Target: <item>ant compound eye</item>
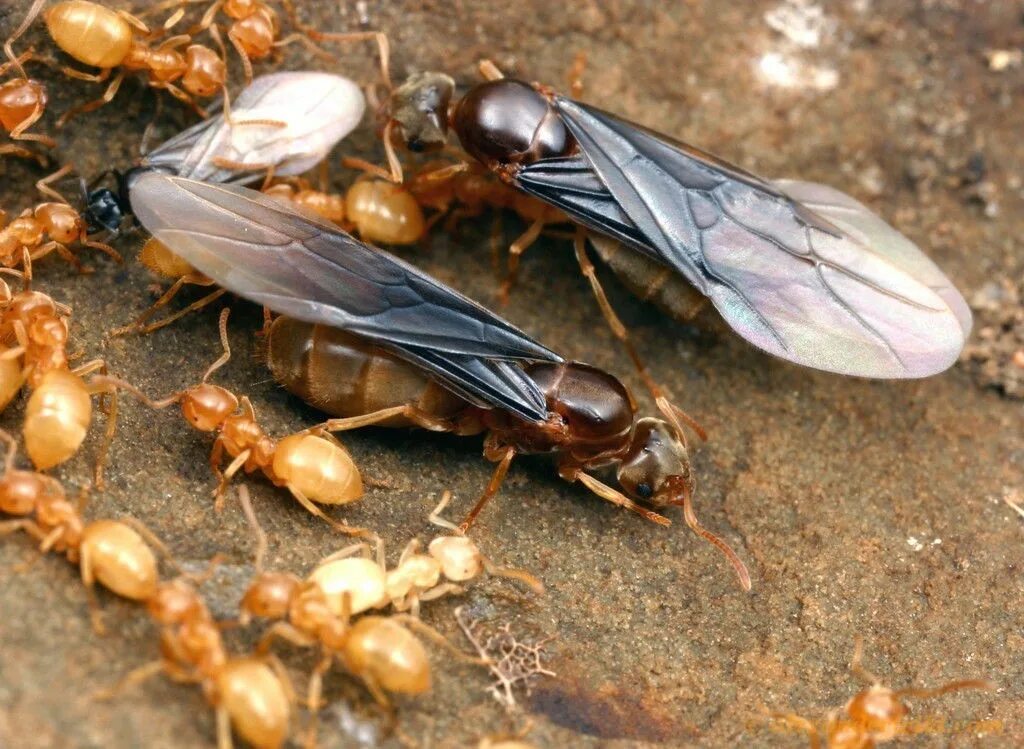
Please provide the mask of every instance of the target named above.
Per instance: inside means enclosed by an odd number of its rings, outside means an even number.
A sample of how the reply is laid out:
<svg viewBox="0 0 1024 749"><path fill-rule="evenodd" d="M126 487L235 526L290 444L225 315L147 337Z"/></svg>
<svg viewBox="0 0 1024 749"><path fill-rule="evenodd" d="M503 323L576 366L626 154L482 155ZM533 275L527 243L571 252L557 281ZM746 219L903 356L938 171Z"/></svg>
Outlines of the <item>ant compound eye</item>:
<svg viewBox="0 0 1024 749"><path fill-rule="evenodd" d="M649 499L653 494L653 489L649 484L645 483L641 483L636 486L636 493L640 498L645 499Z"/></svg>

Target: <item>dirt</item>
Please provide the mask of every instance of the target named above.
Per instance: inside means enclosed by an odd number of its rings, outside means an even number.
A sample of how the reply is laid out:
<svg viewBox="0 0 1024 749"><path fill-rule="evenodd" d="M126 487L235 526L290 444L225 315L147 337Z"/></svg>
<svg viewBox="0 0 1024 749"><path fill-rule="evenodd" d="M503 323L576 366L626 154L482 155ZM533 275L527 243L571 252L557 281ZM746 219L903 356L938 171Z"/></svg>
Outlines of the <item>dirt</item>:
<svg viewBox="0 0 1024 749"><path fill-rule="evenodd" d="M424 619L466 648L453 614L459 604L527 639L550 638L545 665L558 676L540 678L512 716L487 693L491 675L433 650L434 688L425 698L398 700L398 726L422 746L472 746L483 737L528 729L537 746L804 746L807 738L770 720L770 714L794 712L820 722L862 687L848 668L856 637L864 638L865 665L890 686L934 686L961 678L989 678L997 689L913 701L917 732L900 740L905 746L1019 746L1024 740L1024 638L1021 627L1024 521L1003 499L1020 497L1024 478L1024 403L976 381L965 365L920 382L871 382L808 371L765 356L724 331L669 322L601 275L653 374L711 434L694 452L700 519L734 546L752 570L754 590L743 593L719 554L687 531L678 513L670 530L652 526L561 481L544 461L519 461L475 533L496 562L530 569L548 586L541 598L499 579L424 607ZM465 85L475 80L474 62L486 54L505 70L561 87L577 53L586 53L585 99L773 177L793 176L829 183L866 202L927 250L968 297L1024 274L1023 130L1024 20L1020 3L935 0L919 3L705 2L401 2L304 3L304 13L324 29L355 29L361 14L392 37L395 74L440 67ZM155 630L138 607L101 594L107 636L92 633L84 589L66 560L39 553L19 534L0 545L0 747L182 747L214 744L214 717L199 689L158 678L107 703L92 695L158 655ZM213 512L208 436L193 431L173 409L159 413L125 402L105 489L90 496L89 517L137 516L182 560L198 567L217 553L227 560L205 591L218 615L231 617L252 570L252 542L237 506ZM107 339L105 332L134 318L154 299L154 278L135 262L138 234L117 239L125 265L86 255L96 273L82 277L54 257L38 263L38 287L74 308L73 346L156 396L193 383L218 352L214 307L145 338ZM491 476L479 440L369 429L344 436L366 476L383 483L343 517L382 532L394 554L413 536L430 537L427 515L445 488L455 492L454 517L470 505ZM505 316L560 352L616 372L651 409L627 358L603 324L566 242L551 237L529 250ZM131 77L113 103L58 130L55 157L90 177L133 161L155 97ZM235 355L216 382L251 397L266 428L278 437L315 423L320 415L276 387L258 358L259 310L234 302L230 333ZM345 542L280 491L256 477L246 480L270 540L269 567L302 573ZM402 254L485 304L497 305L488 214ZM339 671L328 677L320 740L324 747L399 744L363 688ZM13 213L38 201L31 184L48 172L30 162L5 156L0 163L0 206ZM275 67L325 67L368 81L374 75L370 48L342 47L338 64L323 62L295 45ZM52 96L41 130L53 133L56 115L100 90L36 65ZM98 420L80 456L56 472L70 488L86 485L101 431ZM340 151L381 161L371 127L364 127ZM169 135L191 116L168 98L158 132ZM281 649L300 686L313 662L309 654ZM28 3L0 7L0 34L6 36ZM0 426L19 430L25 397L6 409ZM18 45L52 49L38 26ZM256 634L231 631L232 648L250 647ZM339 187L353 178L333 158L331 172ZM505 215L506 238L524 227Z"/></svg>

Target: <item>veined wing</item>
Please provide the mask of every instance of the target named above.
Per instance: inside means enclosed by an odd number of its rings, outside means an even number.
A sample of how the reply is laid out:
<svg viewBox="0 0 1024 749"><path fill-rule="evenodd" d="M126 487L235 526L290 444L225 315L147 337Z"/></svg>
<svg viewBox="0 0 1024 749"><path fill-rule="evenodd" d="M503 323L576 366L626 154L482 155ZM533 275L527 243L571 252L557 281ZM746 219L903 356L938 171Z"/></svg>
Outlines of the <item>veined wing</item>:
<svg viewBox="0 0 1024 749"><path fill-rule="evenodd" d="M945 370L956 360L970 328L970 314L958 290L918 248L859 203L837 191L810 183L768 182L694 148L677 143L578 102L556 97L558 111L580 146L581 153L571 157L539 161L522 168L515 177L523 189L562 208L585 225L614 237L679 272L710 300L734 330L756 346L796 363L839 373L880 378L924 377Z"/></svg>
<svg viewBox="0 0 1024 749"><path fill-rule="evenodd" d="M292 71L259 76L232 101L230 123L222 113L200 122L160 145L144 157L142 163L184 177L209 182L249 182L261 176L260 172L273 165L276 175L287 176L302 174L323 159L336 143L346 136L359 124L365 110L365 98L355 82L340 76L312 71ZM246 170L233 165L248 165Z"/></svg>
<svg viewBox="0 0 1024 749"><path fill-rule="evenodd" d="M133 207L140 222L158 239L222 287L281 314L308 322L337 327L367 338L427 371L456 393L481 406L503 408L531 421L542 421L547 415L544 396L515 362L535 360L561 361L558 356L496 315L398 258L363 244L335 226L297 211L260 193L235 185L212 185L150 171L140 176L132 188Z"/></svg>

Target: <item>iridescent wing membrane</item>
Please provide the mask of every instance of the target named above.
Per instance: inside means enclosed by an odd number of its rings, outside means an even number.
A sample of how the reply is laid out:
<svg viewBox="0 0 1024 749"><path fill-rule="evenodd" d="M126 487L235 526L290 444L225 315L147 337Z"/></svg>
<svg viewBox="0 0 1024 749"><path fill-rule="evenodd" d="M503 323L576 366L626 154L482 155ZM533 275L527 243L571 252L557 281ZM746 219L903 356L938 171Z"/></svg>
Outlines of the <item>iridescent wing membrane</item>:
<svg viewBox="0 0 1024 749"><path fill-rule="evenodd" d="M711 300L728 324L751 343L775 355L803 365L844 374L881 378L923 377L947 369L956 359L971 328L971 315L959 291L918 248L857 201L829 187L792 181L768 182L694 148L680 144L581 103L556 96L556 109L581 148L570 157L541 160L521 168L514 177L523 190L559 207L586 226L613 237L678 272Z"/></svg>
<svg viewBox="0 0 1024 749"><path fill-rule="evenodd" d="M152 172L141 175L132 188L132 200L139 221L159 240L222 287L278 313L307 322L337 327L364 337L423 369L456 393L478 406L503 408L531 421L543 421L547 414L543 394L515 362L535 360L560 361L558 356L488 310L394 256L367 246L332 225L297 211L260 193L235 185L213 185Z"/></svg>
<svg viewBox="0 0 1024 749"><path fill-rule="evenodd" d="M260 171L272 166L278 176L292 176L308 171L326 156L333 146L359 124L365 110L365 98L355 82L340 76L312 71L289 71L260 76L241 92L231 107L230 121L221 114L206 119L158 146L146 155L141 164L184 177L209 182L247 182L261 176Z"/></svg>

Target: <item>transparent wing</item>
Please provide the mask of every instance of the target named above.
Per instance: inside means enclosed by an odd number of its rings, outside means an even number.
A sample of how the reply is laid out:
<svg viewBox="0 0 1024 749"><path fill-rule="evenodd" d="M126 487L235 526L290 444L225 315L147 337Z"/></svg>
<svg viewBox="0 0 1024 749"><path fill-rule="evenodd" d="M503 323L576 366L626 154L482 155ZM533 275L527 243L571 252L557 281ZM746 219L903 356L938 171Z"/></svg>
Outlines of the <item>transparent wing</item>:
<svg viewBox="0 0 1024 749"><path fill-rule="evenodd" d="M561 361L558 356L488 310L395 257L369 247L333 226L247 188L229 185L212 185L152 172L141 175L130 191L137 218L153 235L222 287L279 313L308 322L329 325L362 335L427 371L446 386L479 406L504 408L534 422L547 416L543 394L515 362L534 360Z"/></svg>
<svg viewBox="0 0 1024 749"><path fill-rule="evenodd" d="M564 209L583 224L610 235L680 273L711 300L732 329L759 348L799 364L845 374L882 378L924 377L944 370L955 362L970 328L970 315L960 293L921 251L862 205L835 190L808 183L788 182L770 183L696 149L680 144L577 102L556 97L558 111L580 145L580 155L538 162L523 168L516 176L521 188Z"/></svg>
<svg viewBox="0 0 1024 749"><path fill-rule="evenodd" d="M295 71L259 76L231 103L231 122L226 121L223 113L208 118L158 146L145 156L141 163L191 179L220 183L253 181L271 165L279 176L297 175L309 170L360 123L365 107L365 98L357 85L347 78L319 72Z"/></svg>

